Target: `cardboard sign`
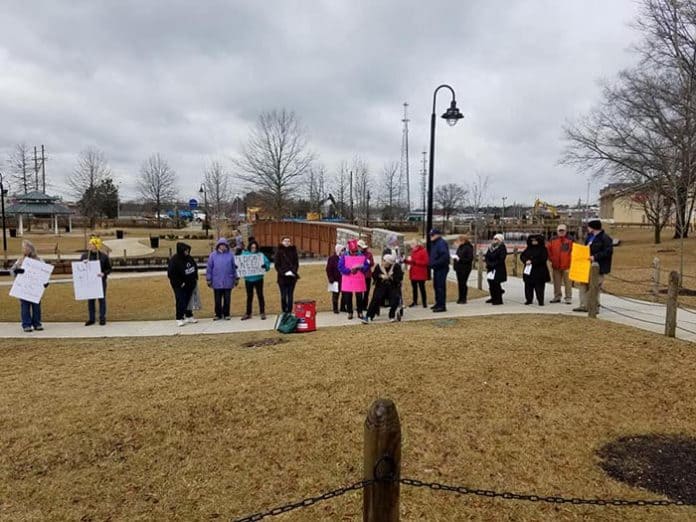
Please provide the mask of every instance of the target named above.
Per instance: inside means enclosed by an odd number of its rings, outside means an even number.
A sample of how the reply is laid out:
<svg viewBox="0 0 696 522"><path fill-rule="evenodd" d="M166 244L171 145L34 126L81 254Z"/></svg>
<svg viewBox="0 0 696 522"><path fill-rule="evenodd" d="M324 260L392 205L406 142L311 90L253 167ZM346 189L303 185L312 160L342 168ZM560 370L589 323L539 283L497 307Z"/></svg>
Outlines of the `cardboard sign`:
<svg viewBox="0 0 696 522"><path fill-rule="evenodd" d="M366 283L365 275L360 269L354 274L342 274L341 290L345 292L365 292L367 288ZM344 258L344 263L346 268L351 268L355 267L362 268L365 262L365 256L360 255L354 256L346 255Z"/></svg>
<svg viewBox="0 0 696 522"><path fill-rule="evenodd" d="M101 272L100 262L97 260L92 261L82 261L72 262L73 286L75 298L77 300L99 299L104 298L102 278L97 275Z"/></svg>
<svg viewBox="0 0 696 522"><path fill-rule="evenodd" d="M569 273L569 279L579 283L589 283L591 265L590 256L590 247L576 243L573 246L571 253L571 261Z"/></svg>
<svg viewBox="0 0 696 522"><path fill-rule="evenodd" d="M44 285L49 282L50 276L54 268L52 265L30 258L25 258L22 263L23 273L17 275L11 288L9 295L16 298L38 304L41 300L45 289Z"/></svg>
<svg viewBox="0 0 696 522"><path fill-rule="evenodd" d="M237 267L237 277L246 277L251 276L264 275L266 271L264 264L264 254L260 253L236 256L235 260Z"/></svg>

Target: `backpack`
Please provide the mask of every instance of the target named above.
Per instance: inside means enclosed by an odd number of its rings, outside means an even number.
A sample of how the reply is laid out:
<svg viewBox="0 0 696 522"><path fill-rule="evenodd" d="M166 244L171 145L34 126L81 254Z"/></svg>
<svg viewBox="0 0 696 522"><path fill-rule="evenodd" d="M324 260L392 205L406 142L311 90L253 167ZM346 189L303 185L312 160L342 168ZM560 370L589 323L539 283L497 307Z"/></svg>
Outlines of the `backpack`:
<svg viewBox="0 0 696 522"><path fill-rule="evenodd" d="M299 320L294 314L290 313L283 313L280 317L276 328L278 332L285 333L295 333L297 325Z"/></svg>

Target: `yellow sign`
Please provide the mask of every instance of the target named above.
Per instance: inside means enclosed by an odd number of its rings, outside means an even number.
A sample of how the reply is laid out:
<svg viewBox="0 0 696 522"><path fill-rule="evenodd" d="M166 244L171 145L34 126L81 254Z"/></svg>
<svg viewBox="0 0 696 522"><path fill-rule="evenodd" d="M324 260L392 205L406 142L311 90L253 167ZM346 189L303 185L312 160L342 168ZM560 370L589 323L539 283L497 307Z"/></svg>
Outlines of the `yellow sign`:
<svg viewBox="0 0 696 522"><path fill-rule="evenodd" d="M571 253L571 261L569 275L570 280L580 283L589 283L591 265L590 256L590 247L576 243L573 246Z"/></svg>

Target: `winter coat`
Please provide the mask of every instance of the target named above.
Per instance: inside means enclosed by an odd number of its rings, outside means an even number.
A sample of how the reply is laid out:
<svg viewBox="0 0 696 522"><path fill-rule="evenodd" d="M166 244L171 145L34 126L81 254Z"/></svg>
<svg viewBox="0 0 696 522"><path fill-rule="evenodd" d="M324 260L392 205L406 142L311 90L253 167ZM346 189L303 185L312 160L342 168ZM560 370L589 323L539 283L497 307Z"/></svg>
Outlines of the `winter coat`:
<svg viewBox="0 0 696 522"><path fill-rule="evenodd" d="M374 257L372 252L366 249L366 250L362 251L362 255L364 255L369 264L369 268L365 275L366 275L366 278L370 278L372 276L373 268L375 265Z"/></svg>
<svg viewBox="0 0 696 522"><path fill-rule="evenodd" d="M397 263L391 266L389 270L386 270L382 264L375 266L372 276L376 291L381 288L400 289L403 279L403 270L399 264ZM381 275L388 275L388 279L383 279Z"/></svg>
<svg viewBox="0 0 696 522"><path fill-rule="evenodd" d="M428 279L428 272L429 256L424 246L420 245L416 245L410 255L410 261L408 259L404 262L410 266L409 275L409 279L412 281L424 281Z"/></svg>
<svg viewBox="0 0 696 522"><path fill-rule="evenodd" d="M196 262L190 255L185 253L186 249L190 251L190 246L182 242L178 242L176 245L177 252L170 259L168 267L168 277L173 288L195 288L198 278L198 268Z"/></svg>
<svg viewBox="0 0 696 522"><path fill-rule="evenodd" d="M270 261L264 253L260 252L251 252L248 250L243 250L241 255L244 256L255 254L259 254L263 256L263 263L265 271L268 272L270 269ZM245 276L244 279L247 282L256 282L260 281L264 279L264 274L259 275Z"/></svg>
<svg viewBox="0 0 696 522"><path fill-rule="evenodd" d="M287 247L279 245L276 251L274 259L275 268L278 274L278 282L283 282L287 278L293 276L285 276L284 274L289 271L293 273L298 279L299 262L297 250L295 246L291 245Z"/></svg>
<svg viewBox="0 0 696 522"><path fill-rule="evenodd" d="M229 244L225 238L219 238L213 251L209 256L207 263L206 278L208 285L215 289L232 289L235 284L235 280L238 279L237 274L235 257L230 248ZM227 245L227 251L223 253L218 251L219 245Z"/></svg>
<svg viewBox="0 0 696 522"><path fill-rule="evenodd" d="M456 254L458 256L459 260L454 260L453 265L455 272L460 273L467 271L471 271L474 257L474 249L472 244L468 241L467 241L459 245Z"/></svg>
<svg viewBox="0 0 696 522"><path fill-rule="evenodd" d="M431 244L429 255L429 265L431 269L447 271L449 270L450 258L449 248L447 243L441 236L433 242Z"/></svg>
<svg viewBox="0 0 696 522"><path fill-rule="evenodd" d="M332 284L336 282L340 283L341 279L341 273L338 268L339 260L339 255L333 254L328 258L326 267L326 271L328 282Z"/></svg>
<svg viewBox="0 0 696 522"><path fill-rule="evenodd" d="M495 271L494 281L499 282L505 282L507 279L507 273L505 261L507 254L507 250L504 243L501 243L494 249L490 246L484 256L487 272Z"/></svg>
<svg viewBox="0 0 696 522"><path fill-rule="evenodd" d="M527 261L531 261L531 274L523 274L523 279L525 283L535 284L550 281L550 276L547 264L548 256L548 252L542 236L531 236L527 238L527 248L520 254L520 259L525 266ZM538 244L532 246L532 238L536 237Z"/></svg>
<svg viewBox="0 0 696 522"><path fill-rule="evenodd" d="M100 270L103 275L102 281L106 281L107 276L112 272L112 268L109 257L106 253L99 251L89 251L82 254L80 260L83 261L94 261L98 260L100 263Z"/></svg>
<svg viewBox="0 0 696 522"><path fill-rule="evenodd" d="M571 256L573 241L567 237L561 237L557 236L550 240L547 244L548 257L553 269L558 270L567 270L570 268Z"/></svg>
<svg viewBox="0 0 696 522"><path fill-rule="evenodd" d="M594 257L594 262L599 263L599 271L602 275L610 273L613 253L613 239L605 233L604 230L600 230L596 235L588 235L585 241L585 245L590 245L590 255Z"/></svg>

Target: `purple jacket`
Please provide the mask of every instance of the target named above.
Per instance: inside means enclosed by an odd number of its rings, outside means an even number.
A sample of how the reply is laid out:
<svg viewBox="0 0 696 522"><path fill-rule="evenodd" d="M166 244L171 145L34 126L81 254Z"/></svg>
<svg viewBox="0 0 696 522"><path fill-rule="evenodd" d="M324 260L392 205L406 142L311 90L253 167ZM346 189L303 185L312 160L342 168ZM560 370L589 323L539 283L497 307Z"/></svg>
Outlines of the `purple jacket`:
<svg viewBox="0 0 696 522"><path fill-rule="evenodd" d="M229 244L225 238L220 238L217 242L214 250L209 256L207 264L206 277L207 282L212 285L212 289L229 289L233 288L237 275L235 257L229 247ZM222 244L227 245L228 251L224 253L218 252L218 246Z"/></svg>

